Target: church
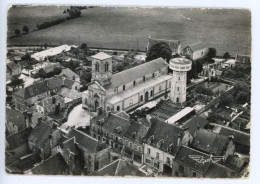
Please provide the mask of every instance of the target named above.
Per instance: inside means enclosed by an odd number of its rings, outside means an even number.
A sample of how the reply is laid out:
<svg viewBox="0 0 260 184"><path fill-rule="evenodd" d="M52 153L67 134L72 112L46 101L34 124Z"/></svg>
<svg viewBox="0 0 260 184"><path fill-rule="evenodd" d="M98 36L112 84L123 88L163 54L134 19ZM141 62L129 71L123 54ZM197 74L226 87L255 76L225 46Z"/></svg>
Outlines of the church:
<svg viewBox="0 0 260 184"><path fill-rule="evenodd" d="M137 107L142 105L151 100L167 95L171 88L171 76L167 74L168 67L168 63L164 59L160 58L151 61L137 66L112 75L112 56L109 55L103 52L100 52L92 57L92 81L88 87L88 90L82 94L82 107L91 111L96 111L100 108L107 111L130 111Z"/></svg>

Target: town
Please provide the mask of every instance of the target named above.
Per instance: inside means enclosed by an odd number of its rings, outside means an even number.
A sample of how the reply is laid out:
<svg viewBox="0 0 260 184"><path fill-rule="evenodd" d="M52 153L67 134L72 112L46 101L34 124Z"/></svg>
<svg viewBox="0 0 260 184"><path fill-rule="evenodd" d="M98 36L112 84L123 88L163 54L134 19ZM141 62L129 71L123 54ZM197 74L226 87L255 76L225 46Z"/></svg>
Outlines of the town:
<svg viewBox="0 0 260 184"><path fill-rule="evenodd" d="M231 56L227 50L223 55L217 55L217 48L212 47L210 42L199 41L188 45L183 45L181 40L173 40L166 38L147 37L147 46L145 50L135 49L113 49L89 47L88 43L54 45L7 46L6 76L5 168L7 173L16 174L76 175L95 176L191 177L196 178L240 178L249 176L250 148L250 131L251 123L250 119L251 103L251 56L247 53L237 53Z"/></svg>

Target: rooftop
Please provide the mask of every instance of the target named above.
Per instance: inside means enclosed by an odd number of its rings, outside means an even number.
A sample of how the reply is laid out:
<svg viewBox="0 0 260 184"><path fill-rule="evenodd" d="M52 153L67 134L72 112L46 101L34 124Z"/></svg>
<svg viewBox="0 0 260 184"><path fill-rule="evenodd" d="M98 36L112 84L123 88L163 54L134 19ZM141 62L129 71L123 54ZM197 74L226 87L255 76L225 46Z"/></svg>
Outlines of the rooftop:
<svg viewBox="0 0 260 184"><path fill-rule="evenodd" d="M168 65L168 64L164 59L160 58L156 59L134 67L112 75L112 77L111 84L103 87L106 89L107 89L119 86L135 80L144 76L148 74L151 74L162 69L166 68Z"/></svg>
<svg viewBox="0 0 260 184"><path fill-rule="evenodd" d="M195 43L188 46L194 51L201 50L202 49L210 47L209 46L209 44L205 42L200 42L202 41Z"/></svg>
<svg viewBox="0 0 260 184"><path fill-rule="evenodd" d="M18 130L22 130L22 129L26 128L25 119L24 115L20 112L14 109L12 109L6 108L6 120L11 122L18 127Z"/></svg>
<svg viewBox="0 0 260 184"><path fill-rule="evenodd" d="M103 52L100 52L95 55L91 56L92 58L100 60L104 60L113 57Z"/></svg>

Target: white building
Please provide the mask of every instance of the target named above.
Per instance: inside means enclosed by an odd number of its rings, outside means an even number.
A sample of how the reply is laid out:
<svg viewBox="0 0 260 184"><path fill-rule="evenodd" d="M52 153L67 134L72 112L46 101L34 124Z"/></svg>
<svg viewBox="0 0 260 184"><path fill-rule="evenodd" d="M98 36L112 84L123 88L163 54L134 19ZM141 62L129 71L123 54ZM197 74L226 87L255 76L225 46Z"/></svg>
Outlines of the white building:
<svg viewBox="0 0 260 184"><path fill-rule="evenodd" d="M149 101L159 97L165 95L169 92L171 84L171 76L167 74L167 69L168 65L166 61L160 58L154 60L129 69L112 75L112 60L111 56L101 52L92 57L93 61L92 62L92 82L87 93L83 93L82 98L83 108L89 108L94 111L101 107L103 109L110 111L110 110L119 111L123 110L125 111L129 111Z"/></svg>

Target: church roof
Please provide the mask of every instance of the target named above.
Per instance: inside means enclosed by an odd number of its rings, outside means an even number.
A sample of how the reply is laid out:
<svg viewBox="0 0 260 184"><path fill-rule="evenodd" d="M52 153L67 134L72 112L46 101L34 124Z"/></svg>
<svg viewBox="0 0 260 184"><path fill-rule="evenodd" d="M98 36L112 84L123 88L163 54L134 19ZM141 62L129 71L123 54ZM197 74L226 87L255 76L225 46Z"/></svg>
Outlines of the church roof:
<svg viewBox="0 0 260 184"><path fill-rule="evenodd" d="M113 57L103 52L99 52L99 53L93 56L91 56L92 58L100 60L103 60Z"/></svg>
<svg viewBox="0 0 260 184"><path fill-rule="evenodd" d="M106 90L107 89L111 87L115 87L126 84L127 83L135 80L148 74L150 74L160 70L168 66L168 64L164 59L160 58L156 59L146 63L140 65L112 75L111 85L104 86Z"/></svg>

